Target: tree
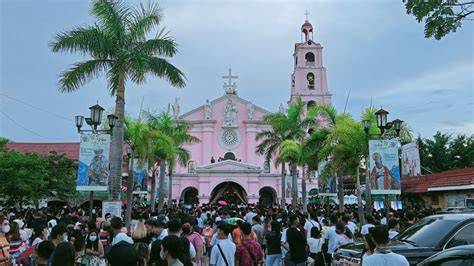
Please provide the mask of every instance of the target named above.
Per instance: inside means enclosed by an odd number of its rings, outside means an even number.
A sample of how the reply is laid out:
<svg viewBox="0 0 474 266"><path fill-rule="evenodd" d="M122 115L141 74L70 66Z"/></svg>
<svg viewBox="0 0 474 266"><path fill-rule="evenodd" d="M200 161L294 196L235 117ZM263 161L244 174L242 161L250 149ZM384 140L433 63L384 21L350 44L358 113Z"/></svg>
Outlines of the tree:
<svg viewBox="0 0 474 266"><path fill-rule="evenodd" d="M121 186L123 141L124 137L125 91L125 84L127 80L142 85L146 80L146 74L150 74L166 80L174 87L185 87L184 74L165 58L175 56L177 50L177 46L173 39L162 30L152 39L146 38L149 33L159 26L162 16L157 5L149 4L146 8L143 4L135 8L125 5L122 1L102 0L97 0L92 3L91 13L97 20L93 26L79 26L71 30L58 34L50 45L53 52L61 52L78 53L82 55L89 55L91 59L75 63L71 68L61 73L59 79L59 91L64 92L73 92L92 79L98 77L101 73L106 73L109 93L116 98L115 113L118 119L113 131L110 166L111 180L109 191L109 198L113 200L119 199Z"/></svg>
<svg viewBox="0 0 474 266"><path fill-rule="evenodd" d="M286 140L294 140L299 142L303 140L307 133L307 130L315 124L315 116L310 116L304 117L305 104L298 97L297 101L291 104L286 114L281 112L272 114L265 115L263 118L263 123L270 125L271 129L261 131L257 133L256 138L257 141L261 141L256 148L256 153L264 155L266 160L269 161L274 158L275 165L281 164L281 175L282 173L281 188L282 206L286 206L285 191L285 168L286 162L282 158L278 158L279 153L282 143ZM294 208L297 204L298 187L294 184L297 183L296 176L296 165L292 165L291 173L292 173L293 198L292 202Z"/></svg>
<svg viewBox="0 0 474 266"><path fill-rule="evenodd" d="M132 209L133 199L134 179L135 175L134 170L134 162L136 157L140 159L139 164L143 165L148 159L144 157L149 155L147 153L147 148L149 144L150 139L146 137L149 129L147 125L142 121L140 117L135 120L130 119L129 117L125 116L124 119L125 126L124 137L125 142L129 144L130 150L130 163L128 176L127 183L127 198L126 221L126 225L129 226L130 225Z"/></svg>
<svg viewBox="0 0 474 266"><path fill-rule="evenodd" d="M2 137L0 137L0 152L5 150L6 148L7 143L8 145L9 139Z"/></svg>
<svg viewBox="0 0 474 266"><path fill-rule="evenodd" d="M453 169L472 167L474 164L474 136L460 135L453 139L452 133L442 133L438 131L431 139L418 137L417 141L419 145L420 161L422 168L422 174L427 174L436 173Z"/></svg>
<svg viewBox="0 0 474 266"><path fill-rule="evenodd" d="M408 14L413 14L419 23L424 20L425 26L425 38L435 37L435 39L439 40L449 33L454 32L461 27L464 20L470 20L470 16L474 13L474 1L468 0L403 0Z"/></svg>
<svg viewBox="0 0 474 266"><path fill-rule="evenodd" d="M5 201L5 206L15 206L17 203L21 209L25 204L32 203L38 207L40 199L53 197L63 200L68 200L75 192L75 179L73 161L67 158L63 155L52 153L46 156L41 156L35 153L30 153L24 154L14 151L7 151L5 152L0 152L0 188L1 186L0 195Z"/></svg>

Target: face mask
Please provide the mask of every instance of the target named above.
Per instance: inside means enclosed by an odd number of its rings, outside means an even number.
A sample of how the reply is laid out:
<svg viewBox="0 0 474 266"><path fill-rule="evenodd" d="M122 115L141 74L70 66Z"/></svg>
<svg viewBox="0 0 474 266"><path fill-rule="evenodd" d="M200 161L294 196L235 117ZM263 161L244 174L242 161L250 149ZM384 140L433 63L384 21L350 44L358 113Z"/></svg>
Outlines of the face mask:
<svg viewBox="0 0 474 266"><path fill-rule="evenodd" d="M47 239L49 236L49 231L47 231L44 233L44 237Z"/></svg>
<svg viewBox="0 0 474 266"><path fill-rule="evenodd" d="M160 257L164 262L165 259L165 255L163 250L161 250L160 253Z"/></svg>
<svg viewBox="0 0 474 266"><path fill-rule="evenodd" d="M97 240L97 236L95 235L91 235L90 237L89 235L89 240L93 242L95 242Z"/></svg>
<svg viewBox="0 0 474 266"><path fill-rule="evenodd" d="M67 242L68 240L68 236L66 235L64 235L62 241L63 242Z"/></svg>
<svg viewBox="0 0 474 266"><path fill-rule="evenodd" d="M3 224L2 229L4 233L8 233L10 230L10 225L4 225Z"/></svg>
<svg viewBox="0 0 474 266"><path fill-rule="evenodd" d="M188 235L191 231L190 227L186 226L183 226L182 229L182 231L184 235Z"/></svg>

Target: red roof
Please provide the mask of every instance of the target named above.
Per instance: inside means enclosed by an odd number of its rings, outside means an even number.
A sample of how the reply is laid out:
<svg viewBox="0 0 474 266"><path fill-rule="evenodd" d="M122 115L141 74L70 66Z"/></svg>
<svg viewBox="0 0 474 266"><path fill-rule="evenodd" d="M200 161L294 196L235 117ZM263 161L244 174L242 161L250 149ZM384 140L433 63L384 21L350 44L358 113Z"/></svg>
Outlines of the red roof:
<svg viewBox="0 0 474 266"><path fill-rule="evenodd" d="M439 173L421 176L413 177L406 177L402 178L401 182L402 188L402 192L415 193L420 193L427 192L429 188L439 187L454 186L470 185L474 184L474 167L469 168L465 168L446 171Z"/></svg>
<svg viewBox="0 0 474 266"><path fill-rule="evenodd" d="M6 146L7 149L14 150L21 153L36 153L42 155L47 155L51 152L55 152L58 154L64 154L68 158L74 160L78 160L79 156L80 142L55 143L25 143L9 142ZM124 143L123 155L127 155L127 149L128 145Z"/></svg>

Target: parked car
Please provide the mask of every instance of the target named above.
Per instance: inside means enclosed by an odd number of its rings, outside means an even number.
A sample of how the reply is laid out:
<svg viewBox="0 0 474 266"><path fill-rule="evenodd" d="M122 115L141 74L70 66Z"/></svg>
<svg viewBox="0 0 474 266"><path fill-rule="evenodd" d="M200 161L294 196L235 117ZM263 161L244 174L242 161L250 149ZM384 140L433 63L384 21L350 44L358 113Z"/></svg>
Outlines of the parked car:
<svg viewBox="0 0 474 266"><path fill-rule="evenodd" d="M451 213L449 214L442 214L425 217L390 241L389 245L393 252L400 254L406 257L410 265L414 265L439 252L449 248L463 245L474 244L474 213ZM333 253L333 259L337 260L343 258L352 261L360 261L362 251L364 247L363 243L355 243L342 246Z"/></svg>
<svg viewBox="0 0 474 266"><path fill-rule="evenodd" d="M464 246L459 246L444 250L430 257L418 264L420 266L449 266L453 265L460 266L470 266L474 265L474 245L462 245Z"/></svg>

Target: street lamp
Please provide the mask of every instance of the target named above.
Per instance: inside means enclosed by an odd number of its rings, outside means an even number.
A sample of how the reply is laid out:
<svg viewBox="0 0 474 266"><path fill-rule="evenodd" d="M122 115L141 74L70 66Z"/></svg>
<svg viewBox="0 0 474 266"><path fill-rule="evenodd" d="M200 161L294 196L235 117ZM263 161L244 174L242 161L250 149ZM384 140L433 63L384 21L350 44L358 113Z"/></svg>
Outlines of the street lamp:
<svg viewBox="0 0 474 266"><path fill-rule="evenodd" d="M90 112L90 117L86 118L80 115L75 116L75 120L76 126L78 130L78 133L90 132L95 133L111 133L115 125L118 118L116 115L112 114L107 115L109 130L97 130L97 127L101 124L102 120L103 112L105 109L98 104L96 104L90 107L89 106ZM83 130L81 129L85 120L90 127L91 125L91 130Z"/></svg>
<svg viewBox="0 0 474 266"><path fill-rule="evenodd" d="M97 127L101 124L102 120L103 112L106 109L102 108L98 103L88 108L90 109L90 117L86 118L80 115L75 116L75 122L77 129L78 133L90 132L94 134L102 133L111 134L114 127L118 118L116 115L112 114L107 115L109 130L97 130ZM91 220L93 218L92 214L93 204L93 191L90 191L89 198L89 215ZM81 129L85 121L92 129L88 130Z"/></svg>
<svg viewBox="0 0 474 266"><path fill-rule="evenodd" d="M385 131L393 127L396 133L396 137L399 137L400 132L403 121L398 118L388 123L388 117L389 112L381 108L374 113L376 117L377 125L381 132L380 134L373 134L369 133L371 125L371 120L363 120L362 123L366 134L369 138L372 136L379 138L389 137L384 135ZM367 214L370 214L372 209L371 200L371 187L369 169L369 157L368 155L365 163L366 169L366 196L367 210ZM385 208L388 214L388 204Z"/></svg>

